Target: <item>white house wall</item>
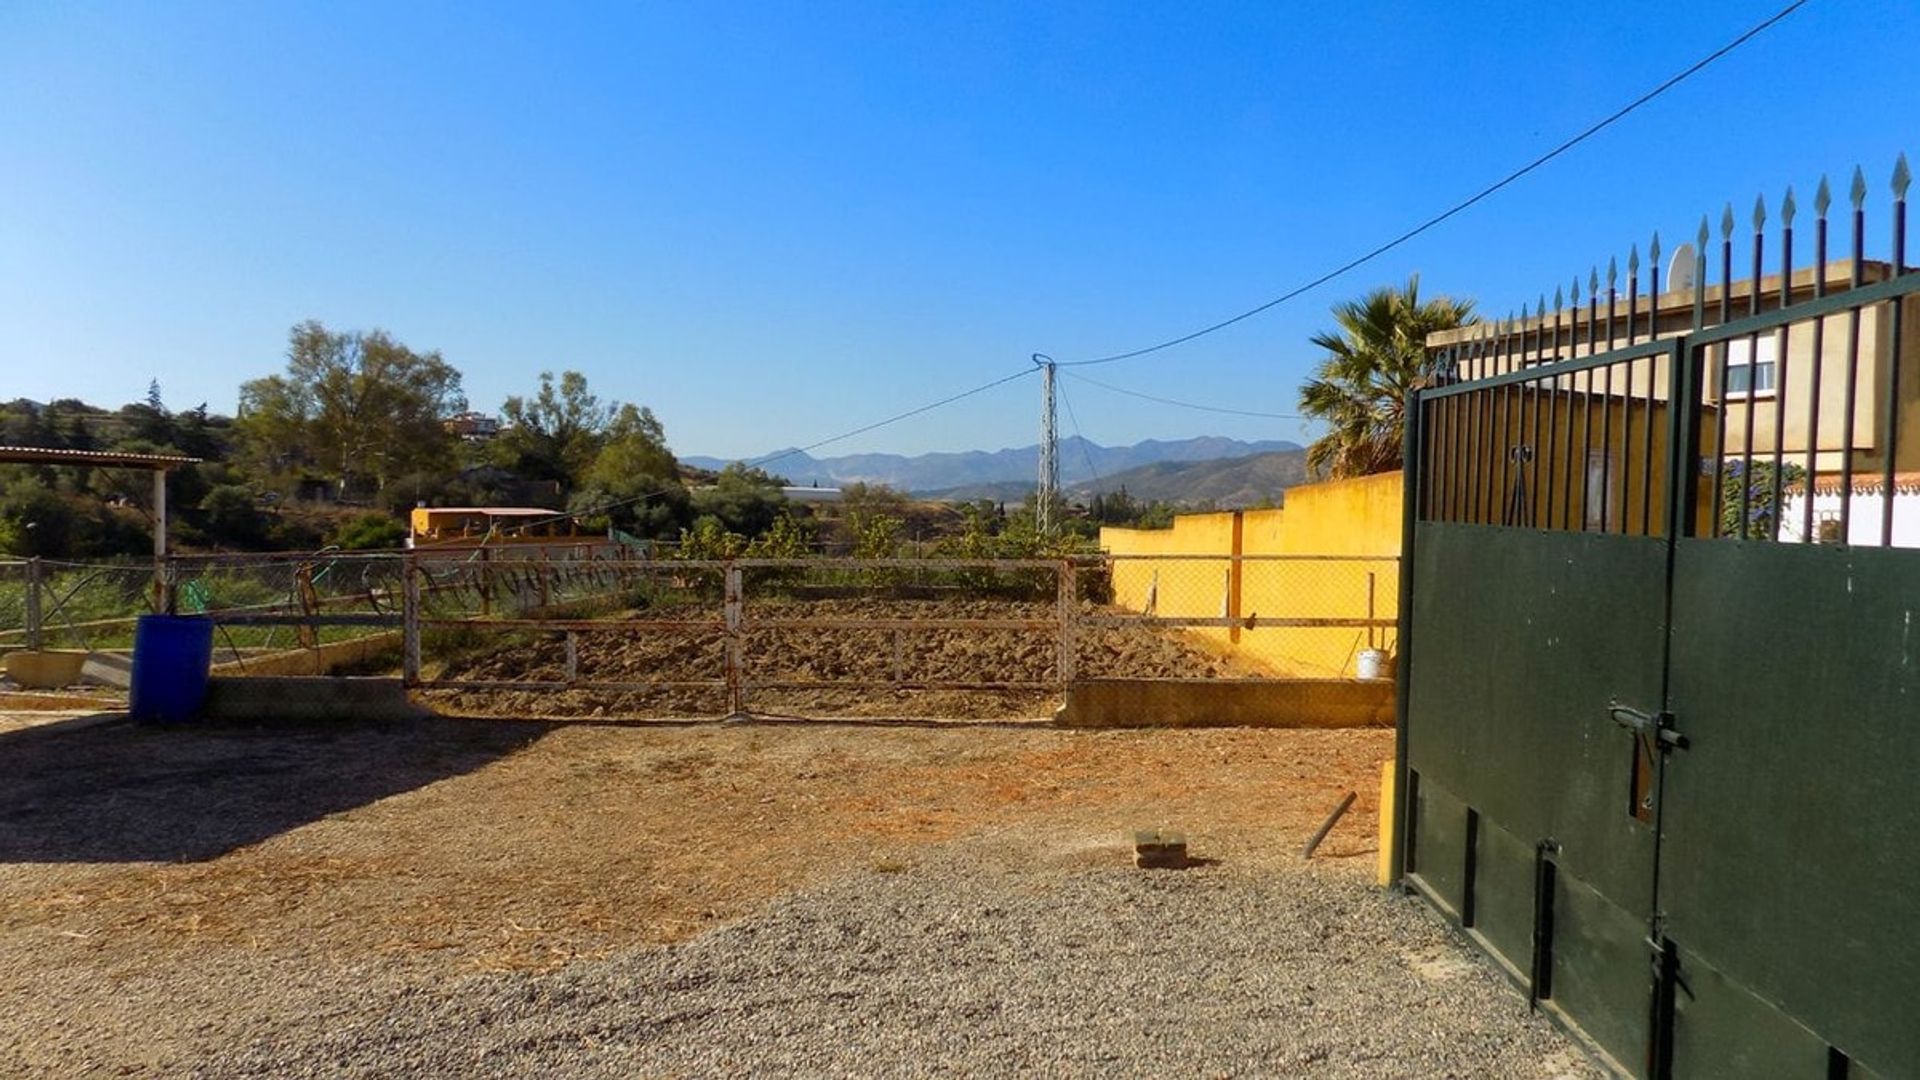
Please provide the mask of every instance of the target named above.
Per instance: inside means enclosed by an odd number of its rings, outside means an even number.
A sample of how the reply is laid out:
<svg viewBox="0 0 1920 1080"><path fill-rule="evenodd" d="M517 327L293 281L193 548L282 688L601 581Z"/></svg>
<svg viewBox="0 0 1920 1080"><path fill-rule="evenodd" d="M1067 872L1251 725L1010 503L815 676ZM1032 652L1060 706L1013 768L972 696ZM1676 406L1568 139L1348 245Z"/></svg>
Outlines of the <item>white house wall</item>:
<svg viewBox="0 0 1920 1080"><path fill-rule="evenodd" d="M1855 546L1880 547L1885 501L1879 492L1854 494L1848 512L1848 543ZM1896 492L1893 501L1893 522L1892 547L1920 548L1920 492ZM1783 511L1780 535L1782 541L1803 542L1804 495L1787 494L1783 498ZM1813 504L1816 534L1821 520L1837 520L1841 507L1840 494L1815 494Z"/></svg>

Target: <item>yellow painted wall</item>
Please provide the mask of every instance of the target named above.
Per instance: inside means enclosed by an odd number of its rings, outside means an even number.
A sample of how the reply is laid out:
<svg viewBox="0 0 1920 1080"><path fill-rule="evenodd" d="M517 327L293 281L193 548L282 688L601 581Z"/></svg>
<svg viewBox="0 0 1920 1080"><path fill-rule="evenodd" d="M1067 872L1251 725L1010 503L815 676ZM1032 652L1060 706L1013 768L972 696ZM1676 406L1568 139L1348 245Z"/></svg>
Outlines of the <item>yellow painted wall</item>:
<svg viewBox="0 0 1920 1080"><path fill-rule="evenodd" d="M1101 545L1113 558L1115 604L1123 609L1167 616L1231 617L1249 621L1251 626L1190 628L1189 634L1264 671L1297 677L1351 677L1362 648L1393 649L1401 521L1400 473L1288 488L1285 509L1181 515L1165 530L1102 529ZM1387 624L1375 627L1285 627L1260 624L1272 619L1370 619ZM1294 556L1284 560L1244 559L1236 572L1233 556ZM1129 559L1145 555L1194 556L1175 559Z"/></svg>
<svg viewBox="0 0 1920 1080"><path fill-rule="evenodd" d="M1159 556L1192 555L1193 559L1116 560L1113 566L1114 604L1126 610L1168 616L1220 617L1229 614L1227 604L1236 512L1177 515L1171 528L1147 530L1102 527L1101 547L1114 554ZM1225 628L1188 629L1189 634L1222 650L1230 647L1230 635Z"/></svg>

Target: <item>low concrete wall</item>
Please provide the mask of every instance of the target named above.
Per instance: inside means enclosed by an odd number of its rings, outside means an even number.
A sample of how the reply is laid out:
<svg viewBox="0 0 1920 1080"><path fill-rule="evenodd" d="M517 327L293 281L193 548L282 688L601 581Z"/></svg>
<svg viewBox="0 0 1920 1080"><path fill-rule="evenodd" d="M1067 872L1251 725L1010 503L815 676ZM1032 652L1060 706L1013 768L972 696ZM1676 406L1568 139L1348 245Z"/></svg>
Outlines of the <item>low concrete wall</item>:
<svg viewBox="0 0 1920 1080"><path fill-rule="evenodd" d="M1054 719L1060 726L1099 728L1203 727L1216 726L1343 728L1393 725L1394 683L1383 680L1318 679L1260 680L1114 679L1073 683Z"/></svg>
<svg viewBox="0 0 1920 1080"><path fill-rule="evenodd" d="M318 646L312 649L293 649L217 664L211 668L213 676L301 676L326 675L342 667L362 662L380 653L401 647L403 635L400 631L390 631Z"/></svg>
<svg viewBox="0 0 1920 1080"><path fill-rule="evenodd" d="M400 678L285 676L247 677L217 676L211 679L201 715L208 720L254 722L338 720L408 720L428 715L426 710L412 703Z"/></svg>
<svg viewBox="0 0 1920 1080"><path fill-rule="evenodd" d="M0 711L60 711L93 710L119 712L124 711L126 703L123 697L95 696L77 693L10 691L0 691Z"/></svg>

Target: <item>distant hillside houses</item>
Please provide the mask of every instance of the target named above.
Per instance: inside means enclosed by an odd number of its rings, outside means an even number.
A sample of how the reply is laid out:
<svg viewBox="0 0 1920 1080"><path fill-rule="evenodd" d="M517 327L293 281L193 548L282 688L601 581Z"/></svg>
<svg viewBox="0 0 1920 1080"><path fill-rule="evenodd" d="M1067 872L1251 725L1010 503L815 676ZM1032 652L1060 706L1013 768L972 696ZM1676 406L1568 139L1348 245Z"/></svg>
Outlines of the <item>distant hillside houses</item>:
<svg viewBox="0 0 1920 1080"><path fill-rule="evenodd" d="M501 422L492 415L477 411L466 411L443 420L442 427L450 434L470 442L485 442L497 436L501 429Z"/></svg>

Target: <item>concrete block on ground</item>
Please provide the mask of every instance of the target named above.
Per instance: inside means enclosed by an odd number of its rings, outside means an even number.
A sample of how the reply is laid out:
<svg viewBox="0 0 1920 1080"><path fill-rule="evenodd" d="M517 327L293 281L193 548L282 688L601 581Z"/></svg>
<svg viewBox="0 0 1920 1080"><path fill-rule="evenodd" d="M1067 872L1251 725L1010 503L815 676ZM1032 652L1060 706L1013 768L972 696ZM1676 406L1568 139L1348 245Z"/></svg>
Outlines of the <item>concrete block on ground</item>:
<svg viewBox="0 0 1920 1080"><path fill-rule="evenodd" d="M1159 829L1137 830L1134 837L1135 863L1137 867L1152 869L1181 869L1187 865L1187 843L1183 834L1176 831Z"/></svg>
<svg viewBox="0 0 1920 1080"><path fill-rule="evenodd" d="M403 640L400 630L373 634L310 648L292 649L219 663L212 667L214 676L280 677L326 675L344 666L361 663L386 651L397 649Z"/></svg>
<svg viewBox="0 0 1920 1080"><path fill-rule="evenodd" d="M125 690L131 688L132 674L132 658L130 652L119 651L103 652L97 651L89 654L82 668L81 675L83 683Z"/></svg>

